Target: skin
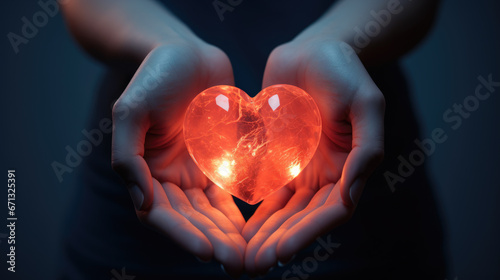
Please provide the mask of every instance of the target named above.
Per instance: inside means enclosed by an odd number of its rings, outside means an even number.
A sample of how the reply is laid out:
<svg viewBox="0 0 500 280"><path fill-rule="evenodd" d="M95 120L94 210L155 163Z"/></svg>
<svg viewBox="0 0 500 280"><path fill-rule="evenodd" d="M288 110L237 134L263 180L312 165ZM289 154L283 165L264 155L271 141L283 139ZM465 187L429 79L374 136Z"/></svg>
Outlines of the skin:
<svg viewBox="0 0 500 280"><path fill-rule="evenodd" d="M352 215L367 178L383 158L383 120L385 103L383 95L368 75L365 66L382 64L395 59L410 49L424 37L431 25L438 1L400 1L403 11L391 17L390 23L371 38L369 44L360 48L355 41L355 26L363 29L373 17L369 11L387 10L388 0L344 0L334 5L319 19L291 41L276 48L269 57L263 79L263 88L275 84L291 84L303 88L317 101L323 120L323 135L317 152L310 163L294 181L264 200L250 220L246 223L230 196L211 183L199 170L188 154L182 136L182 123L185 110L193 97L208 87L222 84L235 85L230 60L220 49L201 40L167 10L155 2L143 0L74 0L62 5L65 18L72 33L83 47L95 57L109 64L138 70L113 108L112 167L123 177L130 192L140 221L171 238L202 260L217 259L231 276L237 276L244 271L251 275L264 274L279 261L285 262L320 235L348 220Z"/></svg>
<svg viewBox="0 0 500 280"><path fill-rule="evenodd" d="M299 176L286 187L266 198L244 227L243 235L248 242L245 257L245 270L252 275L263 275L279 262L286 263L300 250L312 243L319 236L342 224L352 216L367 179L384 157L383 121L385 105L384 96L371 79L364 67L384 63L395 59L407 51L423 38L431 26L437 6L437 1L420 1L416 3L401 0L398 14L392 14L389 24L381 29L379 34L371 38L368 46L356 45L354 28L359 27L362 31L373 18L369 12L387 10L389 1L346 0L332 6L329 11L290 42L277 47L269 57L264 74L263 87L280 83L296 85L310 94L316 101L322 115L323 131L317 153Z"/></svg>

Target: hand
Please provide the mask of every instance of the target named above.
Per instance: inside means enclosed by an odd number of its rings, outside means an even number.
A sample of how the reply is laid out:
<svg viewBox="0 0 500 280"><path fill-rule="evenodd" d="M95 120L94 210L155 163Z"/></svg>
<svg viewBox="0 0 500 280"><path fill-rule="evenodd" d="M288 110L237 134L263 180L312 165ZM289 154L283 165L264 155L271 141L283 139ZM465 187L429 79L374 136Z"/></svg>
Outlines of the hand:
<svg viewBox="0 0 500 280"><path fill-rule="evenodd" d="M203 260L207 260L213 257L221 263L229 274L237 275L243 270L243 258L246 242L240 234L245 221L230 195L211 183L195 164L187 152L183 137L183 125L184 113L189 103L198 93L211 86L222 84L233 85L232 68L226 55L220 49L201 43L174 42L159 46L150 52L113 108L113 117L112 166L126 182L134 203L140 221L174 240L187 250Z"/></svg>
<svg viewBox="0 0 500 280"><path fill-rule="evenodd" d="M263 201L255 213L244 227L243 235L248 242L245 258L245 269L252 274L264 274L279 261L283 263L289 261L294 254L311 243L319 236L349 219L352 215L367 178L383 158L383 120L385 103L383 95L374 83L353 50L346 43L316 38L294 40L275 49L269 57L264 75L263 88L275 84L291 84L302 88L314 98L319 108L322 118L323 131L318 150L309 164L295 180Z"/></svg>

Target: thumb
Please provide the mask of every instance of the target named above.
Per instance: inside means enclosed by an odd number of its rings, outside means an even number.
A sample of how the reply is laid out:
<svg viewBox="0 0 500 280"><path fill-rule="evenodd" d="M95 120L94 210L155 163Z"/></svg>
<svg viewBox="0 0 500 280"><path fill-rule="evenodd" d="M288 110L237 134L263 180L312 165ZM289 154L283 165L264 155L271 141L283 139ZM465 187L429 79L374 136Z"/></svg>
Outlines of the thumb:
<svg viewBox="0 0 500 280"><path fill-rule="evenodd" d="M374 86L375 90L368 90L357 95L360 96L354 100L351 109L350 116L352 128L352 149L349 154L343 169L341 180L341 195L345 204L350 205L356 205L360 197L366 181L370 175L383 159L384 149L384 119L385 101L381 92Z"/></svg>
<svg viewBox="0 0 500 280"><path fill-rule="evenodd" d="M144 144L146 133L149 128L149 123L147 115L142 113L141 110L131 110L132 107L128 103L125 98L120 98L115 104L113 108L113 124L112 147L112 167L125 181L133 200L136 210L143 210L149 208L153 200L153 183L150 170L144 158Z"/></svg>

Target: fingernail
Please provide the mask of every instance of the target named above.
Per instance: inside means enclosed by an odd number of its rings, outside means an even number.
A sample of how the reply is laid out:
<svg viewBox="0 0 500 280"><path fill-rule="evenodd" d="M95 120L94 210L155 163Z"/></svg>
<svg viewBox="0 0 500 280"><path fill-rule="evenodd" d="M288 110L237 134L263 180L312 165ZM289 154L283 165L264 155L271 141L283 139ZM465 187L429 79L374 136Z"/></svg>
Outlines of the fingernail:
<svg viewBox="0 0 500 280"><path fill-rule="evenodd" d="M134 185L128 189L133 202L134 206L136 209L136 210L140 210L142 206L144 199L144 195L141 190L137 185Z"/></svg>
<svg viewBox="0 0 500 280"><path fill-rule="evenodd" d="M358 205L357 204L362 194L364 183L361 179L356 179L356 181L351 185L350 190L350 196L351 200L354 205Z"/></svg>
<svg viewBox="0 0 500 280"><path fill-rule="evenodd" d="M288 261L284 262L278 261L278 265L279 267L283 267L285 266L295 259L296 255L293 255Z"/></svg>
<svg viewBox="0 0 500 280"><path fill-rule="evenodd" d="M221 268L223 272L227 275L228 275L223 265L224 264L221 264Z"/></svg>

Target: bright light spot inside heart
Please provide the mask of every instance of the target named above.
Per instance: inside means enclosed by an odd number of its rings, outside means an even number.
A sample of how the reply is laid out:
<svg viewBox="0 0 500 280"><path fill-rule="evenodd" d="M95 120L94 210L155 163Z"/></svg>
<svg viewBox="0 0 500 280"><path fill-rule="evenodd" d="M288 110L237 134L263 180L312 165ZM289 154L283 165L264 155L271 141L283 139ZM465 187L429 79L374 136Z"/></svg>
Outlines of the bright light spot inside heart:
<svg viewBox="0 0 500 280"><path fill-rule="evenodd" d="M292 165L289 170L291 175L291 176L295 177L298 176L301 170L300 168L300 164L295 164L297 165Z"/></svg>
<svg viewBox="0 0 500 280"><path fill-rule="evenodd" d="M279 97L276 93L275 95L271 96L268 101L268 103L273 111L274 111L280 106L280 102Z"/></svg>
<svg viewBox="0 0 500 280"><path fill-rule="evenodd" d="M220 107L226 111L230 110L229 109L229 102L228 97L222 94L221 94L216 97L216 104Z"/></svg>
<svg viewBox="0 0 500 280"><path fill-rule="evenodd" d="M225 162L224 160L220 166L219 165L218 172L219 174L224 177L228 177L232 174L229 161L225 160Z"/></svg>

